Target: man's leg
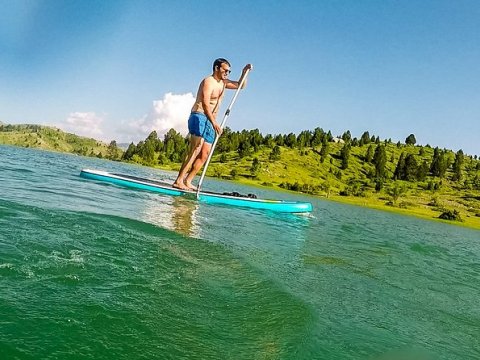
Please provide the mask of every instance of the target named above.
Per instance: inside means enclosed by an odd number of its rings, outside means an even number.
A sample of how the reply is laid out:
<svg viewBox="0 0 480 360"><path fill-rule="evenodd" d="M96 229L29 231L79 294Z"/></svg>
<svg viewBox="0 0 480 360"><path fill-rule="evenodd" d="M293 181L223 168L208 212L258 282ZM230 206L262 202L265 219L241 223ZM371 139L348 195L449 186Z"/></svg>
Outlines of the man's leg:
<svg viewBox="0 0 480 360"><path fill-rule="evenodd" d="M195 189L195 188L191 183L193 179L204 164L205 163L207 159L212 146L212 144L205 142L203 142L203 146L201 148L200 152L193 163L192 167L190 171L184 181L185 185L191 189Z"/></svg>
<svg viewBox="0 0 480 360"><path fill-rule="evenodd" d="M184 190L190 189L185 183L185 178L191 169L195 159L199 156L199 152L201 151L204 140L202 137L191 135L190 142L189 150L187 155L179 171L177 178L173 184L173 186Z"/></svg>

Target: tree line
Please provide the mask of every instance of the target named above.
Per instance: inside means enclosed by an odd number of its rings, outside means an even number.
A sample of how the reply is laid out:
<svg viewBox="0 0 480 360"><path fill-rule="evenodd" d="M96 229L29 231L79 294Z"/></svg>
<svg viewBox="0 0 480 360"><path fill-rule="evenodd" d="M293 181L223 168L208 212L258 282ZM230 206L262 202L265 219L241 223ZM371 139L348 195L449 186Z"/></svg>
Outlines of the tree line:
<svg viewBox="0 0 480 360"><path fill-rule="evenodd" d="M225 153L233 151L237 152L240 158L246 157L258 151L262 145L273 150L273 159L278 157L278 147L298 148L300 149L309 148L313 148L323 144L328 148L328 143L333 142L334 138L330 131L326 132L322 128L317 128L313 131L303 131L298 135L291 133L287 135L280 134L276 135L268 134L264 137L258 129L251 130L233 131L226 126L218 142L215 151L217 153ZM131 160L149 165L156 164L163 164L168 161L175 162L181 162L185 155L188 145L188 139L173 129L170 129L164 136L163 140L160 139L156 131L152 131L145 140L140 141L136 146L132 141L121 159L129 161ZM341 138L342 141L351 141L351 146L361 146L372 141L379 141L378 137L370 137L367 131L358 141L356 138L352 139L349 130Z"/></svg>
<svg viewBox="0 0 480 360"><path fill-rule="evenodd" d="M353 137L349 131L344 132L340 137L334 137L330 131L327 132L318 127L312 131L304 130L297 135L293 133L272 135L268 134L264 136L258 129L251 130L233 131L226 126L214 152L220 155L220 161L225 162L225 154L234 152L239 159L252 156L262 148L269 152L269 161L278 161L281 157L281 148L297 149L301 151L314 150L320 157L320 162L324 163L328 156L336 156L340 161L340 170L348 170L351 159L352 148L366 148L362 161L373 165L373 169L367 173L367 177L375 182L375 190L380 191L387 180L400 180L413 182L426 180L428 176L440 179L444 179L449 168L452 172L451 180L458 182L464 179L464 171L480 171L480 164L477 160L477 156L466 156L461 149L455 154L448 150L435 147L432 157L426 155L426 148L432 148L428 145L420 146L417 155L408 150L415 146L416 142L415 134L411 134L406 138L404 143L397 142L396 146L401 153L397 161L392 155L388 158L386 147L393 144L391 139L382 140L366 131L359 138ZM156 131L152 131L144 141L140 141L137 145L131 143L123 155L122 160L135 162L147 165L163 165L170 162L179 163L184 159L188 146L188 139L173 129L164 134L163 140L159 138ZM480 189L480 180L478 174L469 181L471 187ZM332 143L342 144L338 154L332 154ZM258 158L253 158L252 166L258 171L259 165ZM395 169L392 173L387 170L387 163L393 164ZM464 166L468 159L468 167Z"/></svg>
<svg viewBox="0 0 480 360"><path fill-rule="evenodd" d="M351 167L353 156L362 163L363 170L377 191L381 190L388 181L424 182L428 179L432 180L426 185L430 190L435 189L448 174L448 179L467 188L480 189L480 163L477 156L467 156L460 149L457 153L436 147L433 151L430 146L416 146L415 134L410 134L403 143L398 142L394 145L391 139L382 140L366 131L358 138L352 136L350 131L346 131L340 136L334 137L331 132L318 127L312 131L306 130L299 133L264 135L257 129L251 130L233 131L226 126L214 152L221 163L227 162L227 157L241 160L245 158L251 162L250 174L255 177L263 166L257 155L260 149L268 155L268 162L277 162L281 160L282 148L297 149L299 154L316 153L311 161L317 161L325 167L330 166L330 172L340 180L344 172ZM171 129L160 139L156 131L152 131L145 139L137 144L131 143L123 154L114 140L109 144L105 154L100 153L96 154L77 137L70 134L65 134L65 142L76 145L74 152L84 155L104 157L114 160L128 161L150 166L182 163L188 148L188 139L175 130ZM24 130L38 134L48 132L54 141L60 130L48 128L40 125L10 125L0 124L0 131L6 132ZM312 190L301 188L310 185L283 183L284 187L307 192ZM352 193L358 193L358 184L351 184L350 188ZM338 160L336 168L332 166L334 159ZM238 176L237 169L232 169L235 173L232 177ZM396 145L397 151L391 151ZM328 158L330 164L325 164Z"/></svg>

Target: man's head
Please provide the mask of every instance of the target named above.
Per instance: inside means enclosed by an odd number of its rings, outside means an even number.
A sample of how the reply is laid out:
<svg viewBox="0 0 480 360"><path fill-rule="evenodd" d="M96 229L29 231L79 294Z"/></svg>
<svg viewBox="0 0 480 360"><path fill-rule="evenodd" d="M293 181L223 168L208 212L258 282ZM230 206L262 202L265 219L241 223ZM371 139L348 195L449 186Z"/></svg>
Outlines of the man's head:
<svg viewBox="0 0 480 360"><path fill-rule="evenodd" d="M228 76L231 71L230 70L231 65L230 64L227 59L222 58L218 58L214 61L213 66L213 72L221 72L222 77L224 77Z"/></svg>

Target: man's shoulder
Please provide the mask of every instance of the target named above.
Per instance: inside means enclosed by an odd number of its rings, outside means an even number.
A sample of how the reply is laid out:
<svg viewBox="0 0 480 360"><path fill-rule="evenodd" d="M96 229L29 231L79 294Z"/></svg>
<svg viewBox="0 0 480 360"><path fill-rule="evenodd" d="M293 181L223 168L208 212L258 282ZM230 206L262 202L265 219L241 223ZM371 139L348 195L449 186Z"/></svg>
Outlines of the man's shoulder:
<svg viewBox="0 0 480 360"><path fill-rule="evenodd" d="M211 75L210 75L206 77L202 80L202 82L207 83L216 83L216 82L215 78Z"/></svg>
<svg viewBox="0 0 480 360"><path fill-rule="evenodd" d="M208 76L202 80L202 84L207 86L210 87L223 87L224 83L224 81L219 81L215 79L211 74L210 76Z"/></svg>

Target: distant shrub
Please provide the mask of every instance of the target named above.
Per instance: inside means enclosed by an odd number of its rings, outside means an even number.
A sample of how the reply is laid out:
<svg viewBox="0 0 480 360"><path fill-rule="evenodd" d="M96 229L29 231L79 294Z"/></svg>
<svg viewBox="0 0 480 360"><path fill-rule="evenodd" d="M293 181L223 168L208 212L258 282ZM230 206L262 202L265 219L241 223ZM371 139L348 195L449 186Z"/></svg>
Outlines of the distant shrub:
<svg viewBox="0 0 480 360"><path fill-rule="evenodd" d="M352 183L347 187L340 191L339 194L341 196L349 196L362 197L366 197L366 193L361 183L355 182L353 183Z"/></svg>
<svg viewBox="0 0 480 360"><path fill-rule="evenodd" d="M141 164L143 161L143 160L138 154L134 154L131 159L132 161L132 162Z"/></svg>
<svg viewBox="0 0 480 360"><path fill-rule="evenodd" d="M456 210L448 210L448 209L443 212L442 213L439 217L441 219L453 221L458 221L462 222L463 221L461 217L459 212Z"/></svg>
<svg viewBox="0 0 480 360"><path fill-rule="evenodd" d="M281 188L293 191L301 192L309 194L315 194L319 192L320 188L320 187L316 185L306 184L301 184L297 182L293 183L294 184L286 182L279 185Z"/></svg>
<svg viewBox="0 0 480 360"><path fill-rule="evenodd" d="M400 203L399 201L398 207L404 209L408 209L410 207L414 207L415 205L414 203L406 201L401 201Z"/></svg>
<svg viewBox="0 0 480 360"><path fill-rule="evenodd" d="M214 168L213 171L214 172L213 176L219 178L223 177L222 176L222 174L221 169L217 168Z"/></svg>
<svg viewBox="0 0 480 360"><path fill-rule="evenodd" d="M440 207L441 205L438 199L438 197L433 197L429 203L427 204L430 206L436 207Z"/></svg>

